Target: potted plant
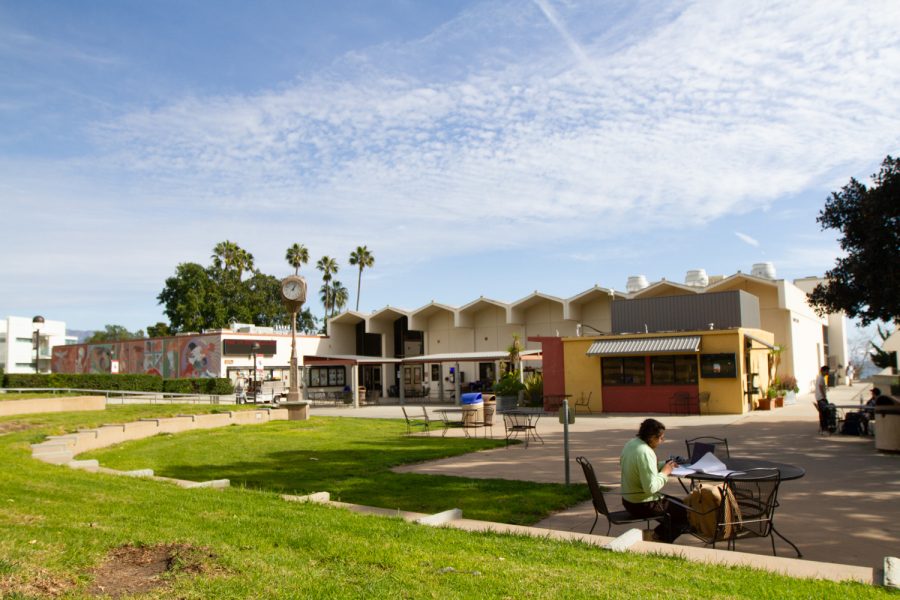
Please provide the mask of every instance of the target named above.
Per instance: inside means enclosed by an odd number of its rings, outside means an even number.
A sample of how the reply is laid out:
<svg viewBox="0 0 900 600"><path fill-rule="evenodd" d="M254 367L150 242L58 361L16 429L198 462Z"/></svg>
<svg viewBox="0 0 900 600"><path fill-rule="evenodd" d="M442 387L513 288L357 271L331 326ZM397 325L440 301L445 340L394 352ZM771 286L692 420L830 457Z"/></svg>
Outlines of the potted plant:
<svg viewBox="0 0 900 600"><path fill-rule="evenodd" d="M796 395L799 391L799 387L796 378L791 375L785 375L780 381L781 394L780 395L784 397L784 404L796 404Z"/></svg>
<svg viewBox="0 0 900 600"><path fill-rule="evenodd" d="M493 386L493 393L496 394L497 410L499 412L515 409L518 403L519 392L525 389L525 385L520 380L520 374L518 370L508 372L499 379Z"/></svg>
<svg viewBox="0 0 900 600"><path fill-rule="evenodd" d="M541 373L534 373L526 378L524 384L525 398L527 402L528 406L542 406L543 402L543 379Z"/></svg>
<svg viewBox="0 0 900 600"><path fill-rule="evenodd" d="M766 396L759 398L759 403L758 410L771 410L777 391L774 385L770 385L766 391Z"/></svg>

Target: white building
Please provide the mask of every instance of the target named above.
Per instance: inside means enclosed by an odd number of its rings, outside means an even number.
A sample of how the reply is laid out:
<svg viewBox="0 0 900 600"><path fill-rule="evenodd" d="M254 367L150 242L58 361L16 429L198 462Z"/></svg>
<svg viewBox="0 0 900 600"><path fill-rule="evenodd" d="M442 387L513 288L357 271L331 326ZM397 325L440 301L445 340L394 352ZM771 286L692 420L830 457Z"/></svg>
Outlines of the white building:
<svg viewBox="0 0 900 600"><path fill-rule="evenodd" d="M35 373L35 335L38 335L38 372L47 373L51 372L51 349L55 346L60 346L77 342L76 338L66 336L66 325L64 321L45 320L41 324L34 323L32 317L9 316L0 321L0 365L6 373Z"/></svg>

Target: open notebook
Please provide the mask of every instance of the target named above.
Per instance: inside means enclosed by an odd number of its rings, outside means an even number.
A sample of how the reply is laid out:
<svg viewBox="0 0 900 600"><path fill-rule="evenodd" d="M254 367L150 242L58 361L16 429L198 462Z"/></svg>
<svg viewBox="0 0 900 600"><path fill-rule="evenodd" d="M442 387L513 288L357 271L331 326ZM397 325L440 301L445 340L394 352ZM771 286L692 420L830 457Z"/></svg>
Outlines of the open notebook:
<svg viewBox="0 0 900 600"><path fill-rule="evenodd" d="M723 462L715 456L712 452L708 452L693 464L676 467L672 472L673 476L679 477L691 475L697 473L703 473L723 477L738 471L729 470Z"/></svg>

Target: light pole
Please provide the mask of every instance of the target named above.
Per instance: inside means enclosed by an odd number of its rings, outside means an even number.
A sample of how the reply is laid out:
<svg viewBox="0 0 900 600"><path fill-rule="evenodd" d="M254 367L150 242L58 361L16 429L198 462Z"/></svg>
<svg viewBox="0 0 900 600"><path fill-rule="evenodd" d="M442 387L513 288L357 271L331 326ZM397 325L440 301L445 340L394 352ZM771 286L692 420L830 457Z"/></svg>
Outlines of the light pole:
<svg viewBox="0 0 900 600"><path fill-rule="evenodd" d="M253 401L254 405L257 403L257 396L258 392L257 383L257 355L260 349L260 344L254 341L251 347L253 359L252 370Z"/></svg>
<svg viewBox="0 0 900 600"><path fill-rule="evenodd" d="M40 328L45 322L45 318L39 315L34 317L32 321L33 325L33 344L35 353L34 372L39 373L40 333Z"/></svg>

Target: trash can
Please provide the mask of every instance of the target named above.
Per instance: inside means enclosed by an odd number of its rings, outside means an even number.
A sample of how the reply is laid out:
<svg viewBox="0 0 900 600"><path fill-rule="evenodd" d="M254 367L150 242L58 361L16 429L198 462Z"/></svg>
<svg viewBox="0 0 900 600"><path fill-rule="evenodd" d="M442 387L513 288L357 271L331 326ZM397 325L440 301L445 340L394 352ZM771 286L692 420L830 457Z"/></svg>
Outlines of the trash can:
<svg viewBox="0 0 900 600"><path fill-rule="evenodd" d="M463 415L463 421L466 426L474 426L484 421L484 414L483 409L484 405L482 393L478 392L462 394L460 398L461 406L464 410Z"/></svg>
<svg viewBox="0 0 900 600"><path fill-rule="evenodd" d="M883 395L876 398L874 407L875 431L875 444L876 450L884 452L900 452L900 400L890 396Z"/></svg>

